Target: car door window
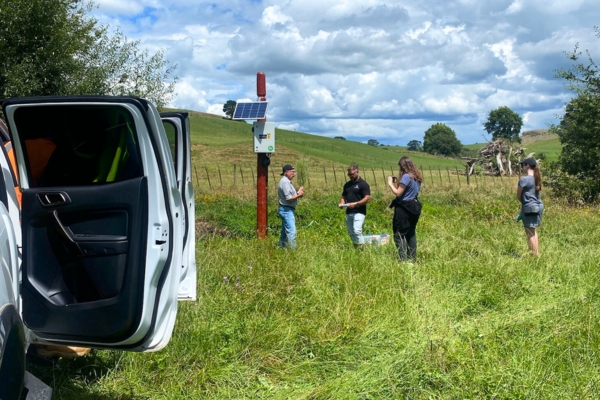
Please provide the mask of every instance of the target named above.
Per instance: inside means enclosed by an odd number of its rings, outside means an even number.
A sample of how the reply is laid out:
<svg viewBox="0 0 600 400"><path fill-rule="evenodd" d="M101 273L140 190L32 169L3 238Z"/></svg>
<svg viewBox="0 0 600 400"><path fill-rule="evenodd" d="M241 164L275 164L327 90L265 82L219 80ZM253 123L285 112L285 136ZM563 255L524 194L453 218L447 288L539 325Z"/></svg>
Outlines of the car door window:
<svg viewBox="0 0 600 400"><path fill-rule="evenodd" d="M133 123L131 115L119 107L84 105L74 107L55 106L39 108L25 107L18 109L15 114L15 120L19 128L19 134L25 145L23 151L25 158L30 187L77 186L116 182L142 176L142 170L139 159L139 152L132 127Z"/></svg>

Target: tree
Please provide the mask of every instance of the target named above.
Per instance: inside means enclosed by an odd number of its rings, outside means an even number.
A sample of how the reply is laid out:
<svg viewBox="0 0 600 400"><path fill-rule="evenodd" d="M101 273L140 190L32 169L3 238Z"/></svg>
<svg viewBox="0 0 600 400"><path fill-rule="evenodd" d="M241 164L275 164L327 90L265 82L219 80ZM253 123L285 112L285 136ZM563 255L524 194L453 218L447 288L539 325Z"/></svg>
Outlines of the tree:
<svg viewBox="0 0 600 400"><path fill-rule="evenodd" d="M417 140L412 140L408 142L407 146L407 150L412 151L418 151L416 152L422 151L422 142Z"/></svg>
<svg viewBox="0 0 600 400"><path fill-rule="evenodd" d="M130 42L119 30L110 35L107 27L100 25L96 19L88 16L94 4L83 0L0 0L2 19L0 26L0 97L90 94L134 95L147 98L161 108L170 101L177 78L173 77L171 83L166 83L171 77L175 67L170 67L164 57L164 52L160 51L153 55L139 49L139 41Z"/></svg>
<svg viewBox="0 0 600 400"><path fill-rule="evenodd" d="M456 156L460 154L462 150L462 143L457 139L456 134L450 127L442 123L436 123L429 128L425 133L423 147L424 151L431 154L438 154L448 156Z"/></svg>
<svg viewBox="0 0 600 400"><path fill-rule="evenodd" d="M229 100L224 104L223 109L223 111L228 118L232 120L233 116L236 106L237 102L233 100Z"/></svg>
<svg viewBox="0 0 600 400"><path fill-rule="evenodd" d="M600 69L587 50L585 59L576 44L574 51L565 53L575 64L570 70L558 70L556 76L567 81L565 86L577 95L565 106L565 113L557 126L551 126L551 131L557 133L560 141L563 146L559 158L558 165L559 171L554 171L550 184L559 192L569 197L585 201L593 201L600 196L600 182L598 178L600 171ZM596 36L600 39L600 29L595 27Z"/></svg>
<svg viewBox="0 0 600 400"><path fill-rule="evenodd" d="M345 140L346 140L346 138L342 136L335 136L334 139Z"/></svg>
<svg viewBox="0 0 600 400"><path fill-rule="evenodd" d="M369 139L367 143L368 145L377 146L379 145L379 142L375 139Z"/></svg>
<svg viewBox="0 0 600 400"><path fill-rule="evenodd" d="M487 122L483 124L485 129L489 134L492 134L492 140L504 139L511 143L516 142L521 143L520 132L523 122L521 117L506 106L502 106L497 109L490 111Z"/></svg>

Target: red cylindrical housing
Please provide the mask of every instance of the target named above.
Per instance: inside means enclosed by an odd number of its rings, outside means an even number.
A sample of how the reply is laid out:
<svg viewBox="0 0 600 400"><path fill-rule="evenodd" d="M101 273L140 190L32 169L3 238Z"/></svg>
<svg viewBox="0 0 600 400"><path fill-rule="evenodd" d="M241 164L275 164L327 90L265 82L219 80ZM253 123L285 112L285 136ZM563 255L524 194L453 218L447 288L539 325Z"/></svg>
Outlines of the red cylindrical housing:
<svg viewBox="0 0 600 400"><path fill-rule="evenodd" d="M260 97L266 97L266 77L264 73L262 72L258 72L257 75L257 96Z"/></svg>

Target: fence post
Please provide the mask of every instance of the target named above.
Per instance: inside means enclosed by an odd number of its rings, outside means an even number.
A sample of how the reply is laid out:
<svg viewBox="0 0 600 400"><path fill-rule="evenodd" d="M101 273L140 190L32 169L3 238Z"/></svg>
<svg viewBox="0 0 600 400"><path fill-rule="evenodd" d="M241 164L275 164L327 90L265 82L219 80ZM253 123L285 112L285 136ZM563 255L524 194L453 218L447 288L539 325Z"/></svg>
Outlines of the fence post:
<svg viewBox="0 0 600 400"><path fill-rule="evenodd" d="M234 164L234 175L233 173L234 177L233 177L234 179L234 186L238 185L237 184L237 164Z"/></svg>
<svg viewBox="0 0 600 400"><path fill-rule="evenodd" d="M438 171L440 179L440 185L443 185L441 171L439 164L438 167Z"/></svg>
<svg viewBox="0 0 600 400"><path fill-rule="evenodd" d="M451 185L450 175L449 171L449 167L447 166L446 168L447 172L449 185Z"/></svg>
<svg viewBox="0 0 600 400"><path fill-rule="evenodd" d="M255 179L254 173L253 170L254 172L253 168L250 168L252 175L252 184L253 184L257 183ZM266 177L268 180L268 175Z"/></svg>
<svg viewBox="0 0 600 400"><path fill-rule="evenodd" d="M197 170L195 165L194 164L194 168L196 179L196 183L199 188L199 182Z"/></svg>
<svg viewBox="0 0 600 400"><path fill-rule="evenodd" d="M327 180L325 166L323 166L323 170L325 182L327 185Z"/></svg>
<svg viewBox="0 0 600 400"><path fill-rule="evenodd" d="M459 187L461 186L460 179L460 177L458 167L456 167L457 180L458 180Z"/></svg>
<svg viewBox="0 0 600 400"><path fill-rule="evenodd" d="M376 185L376 180L375 176L374 169L372 166L371 168L374 180L373 183L373 185Z"/></svg>
<svg viewBox="0 0 600 400"><path fill-rule="evenodd" d="M466 168L466 176L467 186L470 186L470 176L469 172L470 172L469 170L470 168L468 164L467 164L465 168Z"/></svg>
<svg viewBox="0 0 600 400"><path fill-rule="evenodd" d="M337 178L335 168L335 166L332 166L333 171L334 175L334 179L336 184L337 184Z"/></svg>
<svg viewBox="0 0 600 400"><path fill-rule="evenodd" d="M382 176L384 184L385 184L385 172L383 166L382 167Z"/></svg>
<svg viewBox="0 0 600 400"><path fill-rule="evenodd" d="M243 173L243 168L244 167L240 166L240 173L242 181L243 186L245 183Z"/></svg>
<svg viewBox="0 0 600 400"><path fill-rule="evenodd" d="M209 175L207 167L205 165L205 170L207 175L207 179L209 184L209 188L212 188Z"/></svg>
<svg viewBox="0 0 600 400"><path fill-rule="evenodd" d="M430 175L432 184L432 186L434 181L433 178L432 169L430 165L429 167Z"/></svg>
<svg viewBox="0 0 600 400"><path fill-rule="evenodd" d="M195 164L194 167L194 172L196 175L196 186L199 187L200 187L200 179L198 179L198 169L197 171Z"/></svg>
<svg viewBox="0 0 600 400"><path fill-rule="evenodd" d="M474 177L476 188L478 188L478 184L476 171L473 175Z"/></svg>
<svg viewBox="0 0 600 400"><path fill-rule="evenodd" d="M220 186L222 186L222 178L220 168L220 166L218 166L218 170L220 182Z"/></svg>

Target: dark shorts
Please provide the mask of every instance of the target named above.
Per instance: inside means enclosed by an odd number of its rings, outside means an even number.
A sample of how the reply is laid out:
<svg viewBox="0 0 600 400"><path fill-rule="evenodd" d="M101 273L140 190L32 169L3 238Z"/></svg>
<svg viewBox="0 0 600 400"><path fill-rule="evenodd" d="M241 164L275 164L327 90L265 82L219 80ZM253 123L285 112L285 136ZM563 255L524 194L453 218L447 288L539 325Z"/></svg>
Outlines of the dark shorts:
<svg viewBox="0 0 600 400"><path fill-rule="evenodd" d="M542 218L543 210L538 214L523 214L522 220L523 224L524 227L529 228L535 228L539 227L542 221Z"/></svg>

